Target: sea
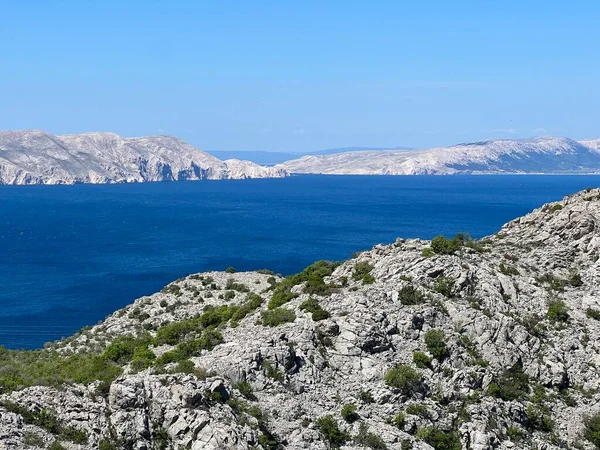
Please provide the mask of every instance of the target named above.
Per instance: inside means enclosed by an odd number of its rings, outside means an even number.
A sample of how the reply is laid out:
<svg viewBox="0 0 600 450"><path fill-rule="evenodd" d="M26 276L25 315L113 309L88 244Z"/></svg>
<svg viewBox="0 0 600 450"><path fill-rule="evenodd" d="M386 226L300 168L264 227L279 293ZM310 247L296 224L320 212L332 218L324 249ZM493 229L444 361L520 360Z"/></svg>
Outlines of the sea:
<svg viewBox="0 0 600 450"><path fill-rule="evenodd" d="M46 186L0 186L0 345L9 348L38 349L47 342L69 336L83 326L92 325L141 296L152 294L173 280L192 273L233 267L239 271L267 268L284 275L295 273L316 260L342 260L380 243L392 243L397 237L429 239L440 234L449 236L463 231L476 238L496 233L505 222L527 213L546 202L555 201L584 188L600 186L600 176L297 176L281 179L269 179L104 185Z"/></svg>

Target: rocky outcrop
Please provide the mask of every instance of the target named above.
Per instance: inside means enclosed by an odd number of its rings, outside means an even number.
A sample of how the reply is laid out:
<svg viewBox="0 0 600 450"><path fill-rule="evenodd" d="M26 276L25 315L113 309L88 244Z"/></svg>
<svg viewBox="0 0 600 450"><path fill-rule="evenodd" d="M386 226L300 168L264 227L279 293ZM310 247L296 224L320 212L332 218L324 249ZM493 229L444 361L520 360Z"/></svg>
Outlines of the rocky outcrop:
<svg viewBox="0 0 600 450"><path fill-rule="evenodd" d="M236 160L224 162L174 137L168 136L159 136L135 138L124 138L113 133L91 133L57 136L36 130L30 131L12 131L0 132L0 184L64 184L87 183L113 183L163 181L208 180L285 177L287 173L281 169L260 166L252 162Z"/></svg>
<svg viewBox="0 0 600 450"><path fill-rule="evenodd" d="M591 417L600 412L600 231L600 190L594 189L567 197L508 223L496 234L476 242L462 237L448 240L398 239L393 245L378 245L339 265L317 264L288 279L264 272L229 273L212 272L187 276L109 316L103 322L46 348L39 356L56 354L56 368L76 355L94 355L117 362L123 370L109 380L41 386L34 385L48 382L41 368L38 380L9 386L5 373L18 373L26 358L17 352L0 354L3 364L0 376L0 447L31 448L33 434L43 446L59 440L65 448L319 449L336 448L443 449L598 448L589 432ZM73 443L64 432L50 431L29 415L49 410L61 425L82 431L88 443ZM133 356L114 344L125 336L136 336L136 352L151 351L149 367L139 366Z"/></svg>

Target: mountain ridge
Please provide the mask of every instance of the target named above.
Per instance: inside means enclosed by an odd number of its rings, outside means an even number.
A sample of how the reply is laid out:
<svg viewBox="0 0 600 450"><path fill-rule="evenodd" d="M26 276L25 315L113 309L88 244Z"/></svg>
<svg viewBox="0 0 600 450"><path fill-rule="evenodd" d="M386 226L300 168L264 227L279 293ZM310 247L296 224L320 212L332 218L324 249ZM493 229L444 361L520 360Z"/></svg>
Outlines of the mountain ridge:
<svg viewBox="0 0 600 450"><path fill-rule="evenodd" d="M286 172L281 169L263 167L249 161L234 163L234 171L226 163L205 152L200 151L175 136L156 136L125 138L110 132L94 132L79 134L55 135L39 130L0 131L0 184L64 184L87 183L125 183L132 182L259 178L286 176Z"/></svg>
<svg viewBox="0 0 600 450"><path fill-rule="evenodd" d="M421 150L413 150L342 153L324 156L308 156L276 165L292 173L303 174L412 175L492 174L507 173L600 173L600 146L593 140L580 142L564 137L547 136L517 140L513 139L490 140L459 144L453 146Z"/></svg>

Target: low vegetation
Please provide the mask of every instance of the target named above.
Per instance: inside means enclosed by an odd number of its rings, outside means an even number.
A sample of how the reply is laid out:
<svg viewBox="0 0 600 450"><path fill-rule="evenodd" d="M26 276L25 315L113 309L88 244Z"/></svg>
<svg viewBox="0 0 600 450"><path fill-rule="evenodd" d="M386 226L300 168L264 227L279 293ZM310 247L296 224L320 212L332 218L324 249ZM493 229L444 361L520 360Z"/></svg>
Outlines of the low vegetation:
<svg viewBox="0 0 600 450"><path fill-rule="evenodd" d="M387 385L400 390L403 394L408 395L414 392L419 386L421 384L422 376L418 371L407 365L403 364L397 364L386 372L384 379Z"/></svg>

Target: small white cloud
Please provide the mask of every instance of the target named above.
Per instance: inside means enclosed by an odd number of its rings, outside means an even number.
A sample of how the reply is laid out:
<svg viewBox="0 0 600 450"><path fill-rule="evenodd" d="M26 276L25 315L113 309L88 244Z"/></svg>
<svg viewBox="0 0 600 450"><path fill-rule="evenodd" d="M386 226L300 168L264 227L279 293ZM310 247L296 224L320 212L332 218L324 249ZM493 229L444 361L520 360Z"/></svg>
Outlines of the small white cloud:
<svg viewBox="0 0 600 450"><path fill-rule="evenodd" d="M532 130L534 133L547 133L547 129L543 128L536 128Z"/></svg>

